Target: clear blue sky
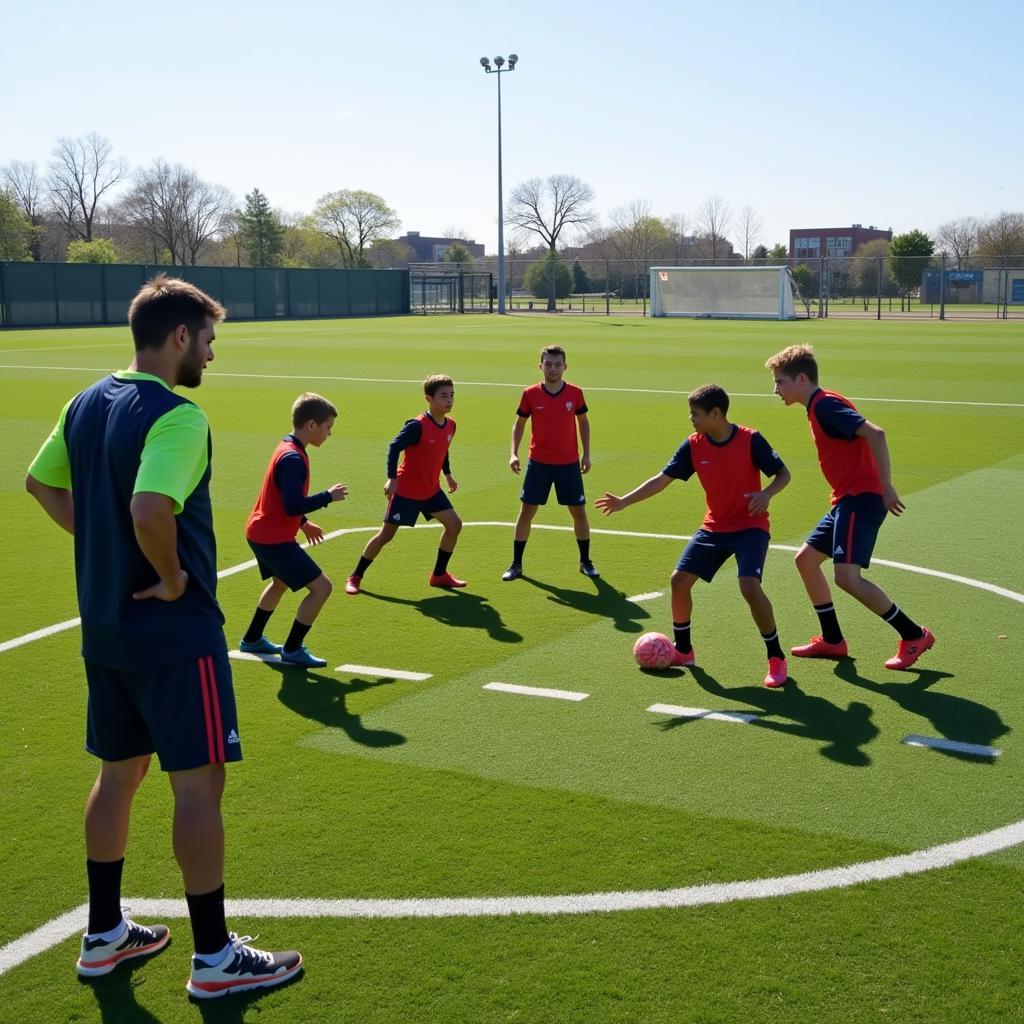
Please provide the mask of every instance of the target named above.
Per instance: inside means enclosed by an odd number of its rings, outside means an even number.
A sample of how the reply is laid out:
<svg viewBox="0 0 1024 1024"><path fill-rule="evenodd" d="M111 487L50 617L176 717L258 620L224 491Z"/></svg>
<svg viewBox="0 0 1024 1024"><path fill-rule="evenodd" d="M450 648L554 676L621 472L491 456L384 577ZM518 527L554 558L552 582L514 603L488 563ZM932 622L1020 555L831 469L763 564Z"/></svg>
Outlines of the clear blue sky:
<svg viewBox="0 0 1024 1024"><path fill-rule="evenodd" d="M240 196L258 186L278 209L308 212L320 194L344 187L377 191L396 209L404 229L435 235L451 224L496 248L496 76L485 76L478 58L518 52L519 69L502 77L505 185L555 172L575 173L593 186L600 215L634 198L649 199L656 215L693 214L705 197L717 192L736 210L749 203L764 217L764 242L787 241L789 227L870 224L929 231L950 218L1024 209L1024 133L1021 120L1024 4L993 0L800 5L768 2L519 3L393 2L372 4L214 0L160 4L105 0L100 4L42 0L6 6L0 25L0 164L15 159L46 161L57 135L105 134L134 166L161 157L184 163Z"/></svg>

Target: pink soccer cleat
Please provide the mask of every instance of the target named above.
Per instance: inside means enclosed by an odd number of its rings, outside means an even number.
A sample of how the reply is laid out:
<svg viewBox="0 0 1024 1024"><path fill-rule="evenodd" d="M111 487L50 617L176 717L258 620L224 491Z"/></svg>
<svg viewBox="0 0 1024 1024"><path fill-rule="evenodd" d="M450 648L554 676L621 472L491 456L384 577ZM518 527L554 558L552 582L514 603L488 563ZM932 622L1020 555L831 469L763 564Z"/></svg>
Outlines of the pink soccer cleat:
<svg viewBox="0 0 1024 1024"><path fill-rule="evenodd" d="M675 649L669 667L691 667L695 665L695 652L692 650L684 654Z"/></svg>
<svg viewBox="0 0 1024 1024"><path fill-rule="evenodd" d="M783 658L770 657L768 660L769 664L768 672L764 680L763 685L768 688L780 688L785 685L788 679L788 668L786 660Z"/></svg>
<svg viewBox="0 0 1024 1024"><path fill-rule="evenodd" d="M930 649L935 644L935 636L926 628L922 627L922 637L910 640L901 640L899 644L897 654L885 662L885 668L896 670L903 670L913 665L923 653Z"/></svg>
<svg viewBox="0 0 1024 1024"><path fill-rule="evenodd" d="M811 638L807 644L791 648L791 654L797 657L820 658L842 658L848 656L848 646L845 638L838 643L831 643L824 640L822 636L816 636Z"/></svg>
<svg viewBox="0 0 1024 1024"><path fill-rule="evenodd" d="M358 595L360 592L361 576L353 575L347 578L345 586L345 593L351 595Z"/></svg>
<svg viewBox="0 0 1024 1024"><path fill-rule="evenodd" d="M467 586L467 582L454 577L450 572L446 572L440 575L431 574L429 578L429 584L432 587L445 588L462 588Z"/></svg>

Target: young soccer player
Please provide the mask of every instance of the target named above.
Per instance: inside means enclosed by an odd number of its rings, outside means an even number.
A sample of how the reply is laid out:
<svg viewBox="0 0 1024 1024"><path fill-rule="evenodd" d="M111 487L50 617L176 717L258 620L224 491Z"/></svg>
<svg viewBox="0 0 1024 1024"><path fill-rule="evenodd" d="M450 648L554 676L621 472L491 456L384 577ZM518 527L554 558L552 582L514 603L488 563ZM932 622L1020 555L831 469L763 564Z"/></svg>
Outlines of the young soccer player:
<svg viewBox="0 0 1024 1024"><path fill-rule="evenodd" d="M541 352L539 367L543 375L542 381L525 389L520 400L511 440L510 468L515 475L521 472L519 453L527 419L532 419L528 464L520 497L521 505L515 526L512 563L502 576L503 581L512 581L523 576L523 557L533 521L540 505L546 504L553 484L558 503L569 508L579 551L581 573L594 579L600 575L590 558L590 534L582 476L591 469L590 432L587 406L581 389L563 379L567 364L565 350L558 346L547 346ZM580 456L577 440L577 424L582 452Z"/></svg>
<svg viewBox="0 0 1024 1024"><path fill-rule="evenodd" d="M773 373L774 391L787 406L797 404L805 406L821 470L832 490L831 507L796 554L796 564L821 626L822 634L790 652L799 657L845 658L849 648L838 622L829 586L821 567L826 559L833 558L835 583L892 626L901 636L896 655L884 663L888 669L907 669L936 642L932 633L909 618L878 586L863 578L862 571L869 566L877 535L887 511L898 517L905 508L892 483L890 457L884 430L862 416L845 396L819 388L817 361L811 346L793 345L771 357L765 365Z"/></svg>
<svg viewBox="0 0 1024 1024"><path fill-rule="evenodd" d="M304 667L324 667L327 661L312 654L303 642L333 589L331 580L294 538L300 529L312 546L323 541L323 530L307 519L307 513L345 499L348 487L340 483L310 497L308 446L321 447L331 435L338 410L318 393L303 393L292 405L293 432L281 439L270 458L261 489L246 526L246 538L255 555L262 578L271 580L261 594L249 627L239 645L241 652L278 655L283 663ZM300 604L283 648L264 637L264 629L286 591L309 590Z"/></svg>
<svg viewBox="0 0 1024 1024"><path fill-rule="evenodd" d="M676 652L672 665L693 666L696 662L691 640L692 589L699 578L709 582L730 556L736 557L740 590L766 645L769 669L763 684L771 689L783 686L788 678L787 665L778 635L772 606L760 583L770 538L768 508L770 500L790 482L791 474L760 432L727 420L729 397L718 385L704 385L687 396L694 433L685 440L662 471L621 498L608 492L594 503L606 516L663 491L676 479L686 480L696 474L705 492L707 509L702 525L684 549L671 578L671 601ZM761 474L775 478L766 488L761 488Z"/></svg>
<svg viewBox="0 0 1024 1024"><path fill-rule="evenodd" d="M224 906L224 830L221 808L226 763L242 759L222 613L216 599L216 555L209 490L212 446L206 414L174 388L197 388L213 355L215 324L224 318L224 307L190 283L159 275L144 285L130 305L128 318L136 350L131 365L89 387L66 404L57 425L29 468L25 486L50 517L73 536L88 701L86 749L100 760L100 772L86 802L85 837L89 901L88 923L76 967L81 977L105 976L126 960L158 953L170 939L166 925L141 925L122 914L121 881L133 799L156 752L173 793L173 850L183 878L195 949L186 990L197 999L274 985L296 975L303 963L298 951L266 953L226 929Z"/></svg>
<svg viewBox="0 0 1024 1024"><path fill-rule="evenodd" d="M384 492L388 500L382 527L367 544L345 588L349 595L359 594L362 578L382 548L392 540L401 526L414 527L421 512L426 520L437 519L444 527L433 571L429 577L429 586L448 589L465 587L467 583L448 572L448 566L462 528L462 523L450 500L439 486L439 476L443 472L450 495L459 485L450 472L449 449L456 430L456 423L449 415L454 403L455 387L451 377L444 375L431 375L423 383L428 409L415 418L408 420L389 446Z"/></svg>

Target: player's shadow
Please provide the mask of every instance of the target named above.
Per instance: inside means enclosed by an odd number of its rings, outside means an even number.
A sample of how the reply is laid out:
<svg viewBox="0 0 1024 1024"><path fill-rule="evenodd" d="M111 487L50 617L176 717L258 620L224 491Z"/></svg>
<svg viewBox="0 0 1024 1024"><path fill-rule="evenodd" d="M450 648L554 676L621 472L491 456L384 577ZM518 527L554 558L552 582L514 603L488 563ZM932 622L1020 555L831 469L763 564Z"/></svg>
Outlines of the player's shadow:
<svg viewBox="0 0 1024 1024"><path fill-rule="evenodd" d="M893 675L892 681L881 682L859 675L853 659L844 659L837 663L834 672L837 677L852 685L890 699L903 709L928 721L937 732L947 739L989 746L1012 730L1003 722L998 712L986 705L968 698L931 689L939 681L953 677L951 673L913 668ZM935 748L945 755L978 763L978 756Z"/></svg>
<svg viewBox="0 0 1024 1024"><path fill-rule="evenodd" d="M505 625L498 610L482 596L460 590L420 599L410 599L388 596L363 589L361 593L376 600L414 608L426 616L446 626L485 630L491 639L505 643L522 643L523 637Z"/></svg>
<svg viewBox="0 0 1024 1024"><path fill-rule="evenodd" d="M709 694L741 702L760 711L759 717L751 725L775 732L822 743L819 753L829 760L852 767L865 767L872 761L863 748L878 736L880 731L873 721L871 708L860 701L851 702L845 709L822 697L804 692L792 676L784 688L772 691L760 685L725 687L714 677L697 665L689 670L700 687ZM663 727L670 728L691 720L674 719Z"/></svg>
<svg viewBox="0 0 1024 1024"><path fill-rule="evenodd" d="M361 716L348 711L346 700L350 695L392 683L389 679L369 680L358 678L344 680L297 667L268 662L268 666L281 674L281 687L277 698L289 709L306 718L317 721L329 727L343 730L353 742L376 748L396 746L406 743L405 735L387 730L368 729L363 723Z"/></svg>
<svg viewBox="0 0 1024 1024"><path fill-rule="evenodd" d="M122 962L109 975L93 978L79 978L79 983L88 986L97 1002L103 1024L123 1024L128 1021L138 1024L161 1024L160 1019L137 1003L136 992L141 982L133 977L136 971L145 968L152 958L148 957ZM171 943L158 955L165 955L173 944L173 938Z"/></svg>
<svg viewBox="0 0 1024 1024"><path fill-rule="evenodd" d="M626 597L622 591L618 590L601 578L590 580L596 590L581 590L556 586L548 582L525 575L521 579L549 595L548 599L558 605L612 620L614 627L622 632L637 633L642 631L644 627L640 620L651 619L649 611Z"/></svg>

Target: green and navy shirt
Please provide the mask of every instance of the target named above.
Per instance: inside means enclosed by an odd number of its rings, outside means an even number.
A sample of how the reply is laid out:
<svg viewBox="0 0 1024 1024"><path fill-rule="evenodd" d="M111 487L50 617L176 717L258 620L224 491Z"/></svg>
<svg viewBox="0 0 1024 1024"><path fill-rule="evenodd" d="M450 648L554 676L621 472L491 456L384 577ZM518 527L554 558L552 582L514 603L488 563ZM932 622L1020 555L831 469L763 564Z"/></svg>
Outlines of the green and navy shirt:
<svg viewBox="0 0 1024 1024"><path fill-rule="evenodd" d="M29 468L29 474L47 486L71 489L74 508L76 578L83 637L83 656L89 661L123 671L154 669L226 650L222 614L216 599L216 553L209 488L212 446L206 416L198 406L171 390L161 378L141 372L122 371L101 380L72 399ZM159 493L172 499L176 518L178 557L190 580L178 601L134 600L131 594L157 583L159 578L137 544L129 506L134 493Z"/></svg>

